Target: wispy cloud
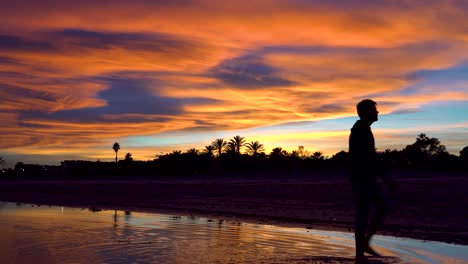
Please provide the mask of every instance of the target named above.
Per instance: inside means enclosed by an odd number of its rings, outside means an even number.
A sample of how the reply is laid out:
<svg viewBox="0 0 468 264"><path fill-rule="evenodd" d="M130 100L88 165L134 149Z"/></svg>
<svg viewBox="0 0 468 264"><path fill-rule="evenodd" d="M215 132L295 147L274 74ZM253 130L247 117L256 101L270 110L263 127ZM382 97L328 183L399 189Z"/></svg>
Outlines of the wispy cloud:
<svg viewBox="0 0 468 264"><path fill-rule="evenodd" d="M468 102L467 66L468 30L468 6L462 1L399 2L386 0L371 1L243 1L220 2L213 0L189 1L40 1L24 0L0 2L0 116L4 124L0 130L0 148L17 153L74 153L77 148L64 149L60 146L71 146L89 150L78 155L92 157L102 156L110 142L136 136L154 136L156 140L143 156L157 148L157 137L163 133L189 133L241 132L259 127L273 127L288 123L305 124L355 116L355 104L361 99L371 97L377 101L381 113L399 117L389 121L389 126L398 127L405 117L416 115L423 119L414 130L423 129L427 124L462 138L452 127L445 127L448 116L457 115L445 109L436 119L425 120L424 107L437 102ZM277 131L278 135L255 135L272 145L315 144L324 151L346 148L346 128L332 129L325 127L319 134L295 133ZM390 146L407 144L407 137L393 131L398 135L385 143ZM461 144L458 140L449 147L453 150Z"/></svg>

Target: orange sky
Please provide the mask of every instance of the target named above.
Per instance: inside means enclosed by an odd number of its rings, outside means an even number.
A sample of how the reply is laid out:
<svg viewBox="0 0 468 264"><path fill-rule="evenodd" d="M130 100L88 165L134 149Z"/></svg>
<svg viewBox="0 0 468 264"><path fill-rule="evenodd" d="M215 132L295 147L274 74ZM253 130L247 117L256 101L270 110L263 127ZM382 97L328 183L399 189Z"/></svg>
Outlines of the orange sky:
<svg viewBox="0 0 468 264"><path fill-rule="evenodd" d="M0 4L0 117L3 122L0 132L0 153L10 164L20 160L47 163L54 163L66 158L111 160L113 156L112 142L121 142L123 152L132 152L136 159L150 159L162 152L193 147L202 148L217 137L246 136L249 141L259 140L269 149L280 145L290 150L301 144L311 150L332 154L347 147L347 135L355 115L355 103L367 97L376 99L382 118L374 127L379 149L400 148L412 142L420 132L439 137L452 153L457 154L462 147L468 145L467 126L468 94L468 55L468 3L460 1L316 1L176 1L5 1Z"/></svg>

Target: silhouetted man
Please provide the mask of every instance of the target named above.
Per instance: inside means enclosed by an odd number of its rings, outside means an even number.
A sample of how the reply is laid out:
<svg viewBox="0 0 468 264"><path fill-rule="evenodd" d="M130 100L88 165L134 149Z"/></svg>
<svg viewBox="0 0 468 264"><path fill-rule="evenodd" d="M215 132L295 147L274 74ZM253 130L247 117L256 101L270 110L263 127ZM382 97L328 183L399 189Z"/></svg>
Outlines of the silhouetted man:
<svg viewBox="0 0 468 264"><path fill-rule="evenodd" d="M378 113L375 102L369 99L366 99L357 104L357 111L360 118L353 126L349 139L349 152L351 160L351 167L352 185L355 201L355 226L356 260L357 263L366 263L364 252L375 256L379 256L369 245L369 241L375 233L382 222L387 210L386 204L383 198L381 189L376 178L379 174L385 182L393 189L394 185L392 181L382 171L377 160L374 137L370 127L372 123L378 120ZM372 204L376 209L369 222L369 218Z"/></svg>

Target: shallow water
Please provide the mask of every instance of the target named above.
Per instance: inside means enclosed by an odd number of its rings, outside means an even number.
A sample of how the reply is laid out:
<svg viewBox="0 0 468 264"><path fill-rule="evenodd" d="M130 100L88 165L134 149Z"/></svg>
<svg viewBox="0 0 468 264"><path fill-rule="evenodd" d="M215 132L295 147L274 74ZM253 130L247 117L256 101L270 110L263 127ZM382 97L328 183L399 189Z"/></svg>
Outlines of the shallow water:
<svg viewBox="0 0 468 264"><path fill-rule="evenodd" d="M0 263L353 263L354 243L352 234L339 232L308 230L301 228L288 228L269 225L253 224L196 217L105 210L101 211L86 209L42 206L8 203L0 203ZM373 242L376 250L387 256L382 258L370 258L371 263L468 263L468 247L459 245L380 236L376 236Z"/></svg>

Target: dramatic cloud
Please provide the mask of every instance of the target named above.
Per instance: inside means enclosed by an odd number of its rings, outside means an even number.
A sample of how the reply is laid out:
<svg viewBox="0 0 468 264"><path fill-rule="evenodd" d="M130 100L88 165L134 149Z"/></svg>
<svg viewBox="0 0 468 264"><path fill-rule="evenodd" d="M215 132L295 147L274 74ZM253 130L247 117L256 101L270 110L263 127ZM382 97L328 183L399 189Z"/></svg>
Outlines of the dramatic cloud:
<svg viewBox="0 0 468 264"><path fill-rule="evenodd" d="M0 35L0 50L5 51L38 51L40 52L51 51L55 48L51 43L26 39L21 37L15 36L4 35Z"/></svg>
<svg viewBox="0 0 468 264"><path fill-rule="evenodd" d="M277 70L270 66L264 63L262 63L260 59L256 58L241 57L239 58L223 61L213 69L213 75L217 78L221 80L227 85L239 88L257 88L266 87L271 88L289 86L295 84L292 82L277 76Z"/></svg>
<svg viewBox="0 0 468 264"><path fill-rule="evenodd" d="M452 126L467 119L458 113L468 111L468 66L468 6L465 1L373 1L245 0L221 2L216 0L134 1L52 1L21 0L0 2L0 117L3 123L0 129L0 149L15 159L23 155L44 156L44 162L57 161L58 157L105 158L111 144L116 141L127 142L139 152L131 151L136 158L148 158L171 148L200 147L221 134L226 137L241 133L264 142L267 147L282 146L288 148L309 144L311 149L330 152L347 148L347 134L355 115L355 103L364 98L375 98L383 118L375 127L377 135L383 136L381 148L406 145L411 135L430 126L433 132L451 144L444 142L453 153L462 145L461 128ZM262 127L272 128L273 134L248 132ZM296 124L292 132L279 129L285 124ZM132 138L147 137L144 143L135 144ZM167 144L167 135L176 135L179 145L174 140ZM327 120L335 120L337 124L330 128ZM458 105L455 111L446 106ZM400 128L409 131L397 133Z"/></svg>

